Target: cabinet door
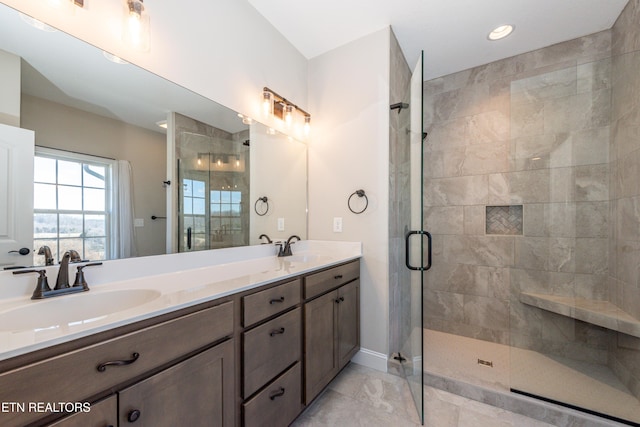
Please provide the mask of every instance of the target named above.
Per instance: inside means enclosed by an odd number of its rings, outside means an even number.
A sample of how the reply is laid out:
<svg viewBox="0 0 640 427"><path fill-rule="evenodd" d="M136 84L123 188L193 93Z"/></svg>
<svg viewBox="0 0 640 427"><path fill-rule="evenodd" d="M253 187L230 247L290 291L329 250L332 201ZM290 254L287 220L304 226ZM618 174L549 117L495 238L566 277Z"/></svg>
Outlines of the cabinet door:
<svg viewBox="0 0 640 427"><path fill-rule="evenodd" d="M337 372L336 357L335 316L335 309L337 298L337 291L334 291L311 301L305 304L305 353L306 357L305 374L306 383L305 388L305 401L308 405L333 377Z"/></svg>
<svg viewBox="0 0 640 427"><path fill-rule="evenodd" d="M233 426L235 417L234 402L234 376L233 339L190 358L126 389L119 393L119 427L127 426L134 422L136 426L162 427L189 426Z"/></svg>
<svg viewBox="0 0 640 427"><path fill-rule="evenodd" d="M337 319L337 338L338 370L346 365L359 349L360 345L359 332L359 280L356 280L338 289Z"/></svg>
<svg viewBox="0 0 640 427"><path fill-rule="evenodd" d="M69 416L61 420L49 425L49 427L115 427L117 424L117 396L113 395L101 401L93 404L91 404L89 412L79 412Z"/></svg>

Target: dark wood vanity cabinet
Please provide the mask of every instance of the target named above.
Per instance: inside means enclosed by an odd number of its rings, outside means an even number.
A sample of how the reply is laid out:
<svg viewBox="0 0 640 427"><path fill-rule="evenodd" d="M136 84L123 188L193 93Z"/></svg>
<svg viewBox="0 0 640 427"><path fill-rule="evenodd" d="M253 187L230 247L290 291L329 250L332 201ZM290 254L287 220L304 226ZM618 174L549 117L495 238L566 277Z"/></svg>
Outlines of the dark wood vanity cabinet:
<svg viewBox="0 0 640 427"><path fill-rule="evenodd" d="M234 409L233 400L229 397L234 395L234 350L232 341L226 341L127 388L118 393L119 417L119 426L140 426L144 427L173 426L234 426Z"/></svg>
<svg viewBox="0 0 640 427"><path fill-rule="evenodd" d="M357 279L305 303L305 403L309 404L319 393L339 372L359 350L359 280Z"/></svg>
<svg viewBox="0 0 640 427"><path fill-rule="evenodd" d="M265 426L276 427L289 425L350 360L359 349L359 259L347 263L235 295L104 332L0 362L0 402L89 402L91 411L65 415L61 413L0 412L0 426L108 427L141 426L165 427L183 426Z"/></svg>
<svg viewBox="0 0 640 427"><path fill-rule="evenodd" d="M157 387L157 395L149 395L145 399L144 419L156 412L172 412L191 413L194 417L204 419L211 416L210 406L224 409L221 426L234 426L234 401L221 398L203 405L192 399L195 395L216 396L216 387L224 391L224 396L235 393L235 378L233 344L233 300L204 308L194 308L125 327L121 333L116 330L103 332L62 345L60 349L45 349L37 361L0 371L0 402L20 402L28 409L0 413L0 426L49 425L72 426L76 425L101 427L123 425L128 415L121 416L115 411L109 416L116 419L107 425L102 418L94 419L94 415L106 412L115 395L120 411L125 408L121 393L129 397L145 390L145 384L156 383L167 389L173 387L174 395L168 396ZM63 412L29 410L29 404L34 402L92 403L90 412L79 412L60 420L48 421L63 416ZM145 423L140 415L137 425L176 426L167 415L162 417L162 422ZM30 354L23 356L28 359L37 357ZM182 380L183 376L190 376L189 380ZM100 400L110 395L110 399Z"/></svg>

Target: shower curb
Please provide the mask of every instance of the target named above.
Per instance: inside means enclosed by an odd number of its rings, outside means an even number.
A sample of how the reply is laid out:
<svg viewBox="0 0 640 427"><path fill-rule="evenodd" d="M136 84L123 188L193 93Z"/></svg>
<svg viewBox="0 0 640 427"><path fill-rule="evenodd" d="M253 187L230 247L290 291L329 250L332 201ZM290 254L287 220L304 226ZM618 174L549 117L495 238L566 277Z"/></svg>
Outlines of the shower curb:
<svg viewBox="0 0 640 427"><path fill-rule="evenodd" d="M423 383L428 386L509 411L550 424L557 427L628 427L628 425L591 415L555 404L513 393L486 388L459 380L427 372L424 372Z"/></svg>

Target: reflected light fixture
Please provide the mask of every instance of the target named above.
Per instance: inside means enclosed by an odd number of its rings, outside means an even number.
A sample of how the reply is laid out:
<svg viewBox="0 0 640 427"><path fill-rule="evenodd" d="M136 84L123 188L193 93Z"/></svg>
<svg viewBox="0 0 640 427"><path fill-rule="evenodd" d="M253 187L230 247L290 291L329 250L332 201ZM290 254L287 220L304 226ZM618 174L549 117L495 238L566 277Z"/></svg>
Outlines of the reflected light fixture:
<svg viewBox="0 0 640 427"><path fill-rule="evenodd" d="M305 135L308 135L310 128L311 115L293 103L273 91L267 87L263 87L263 110L267 116L270 114L282 120L286 123L287 127L291 127L295 120L293 115L296 111L303 115L304 119L304 127L303 127Z"/></svg>
<svg viewBox="0 0 640 427"><path fill-rule="evenodd" d="M125 7L123 29L123 40L132 48L139 51L149 51L149 15L145 11L143 0L125 0Z"/></svg>
<svg viewBox="0 0 640 427"><path fill-rule="evenodd" d="M492 41L496 41L504 38L508 36L512 33L514 29L514 25L505 24L507 25L502 25L497 27L488 34L488 39Z"/></svg>
<svg viewBox="0 0 640 427"><path fill-rule="evenodd" d="M167 122L166 120L162 120L157 122L156 121L156 125L164 129L167 129Z"/></svg>
<svg viewBox="0 0 640 427"><path fill-rule="evenodd" d="M243 124L250 125L252 124L252 120L251 118L240 113L237 113L238 117L241 118Z"/></svg>

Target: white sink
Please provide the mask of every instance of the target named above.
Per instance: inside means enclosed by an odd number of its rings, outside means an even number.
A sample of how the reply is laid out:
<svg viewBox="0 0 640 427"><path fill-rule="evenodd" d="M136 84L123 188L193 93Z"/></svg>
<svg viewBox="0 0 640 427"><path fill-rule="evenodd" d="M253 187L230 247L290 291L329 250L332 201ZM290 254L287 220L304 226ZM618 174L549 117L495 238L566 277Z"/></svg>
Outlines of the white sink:
<svg viewBox="0 0 640 427"><path fill-rule="evenodd" d="M30 330L41 330L54 328L67 327L94 322L114 313L130 309L147 303L157 298L161 295L159 291L146 289L128 289L100 292L85 292L77 294L60 296L49 299L35 301L0 313L0 331L7 332L18 332Z"/></svg>

